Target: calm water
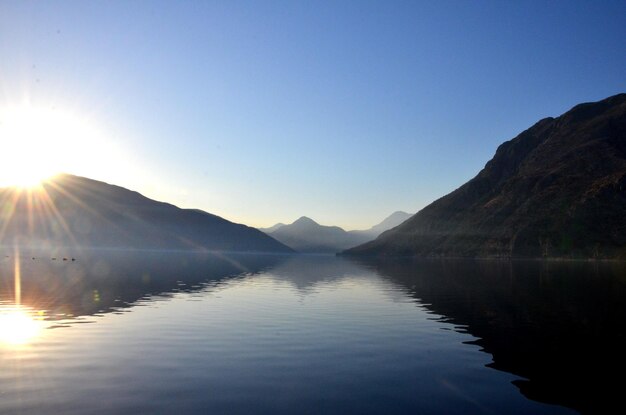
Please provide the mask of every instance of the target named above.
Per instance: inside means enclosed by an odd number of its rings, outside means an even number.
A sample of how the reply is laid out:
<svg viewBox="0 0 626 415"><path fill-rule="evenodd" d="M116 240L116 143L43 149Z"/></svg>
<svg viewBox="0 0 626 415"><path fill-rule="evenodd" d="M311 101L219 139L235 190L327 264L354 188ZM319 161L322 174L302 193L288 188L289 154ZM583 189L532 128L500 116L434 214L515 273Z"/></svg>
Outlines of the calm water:
<svg viewBox="0 0 626 415"><path fill-rule="evenodd" d="M621 383L610 380L609 375L624 376L626 339L626 271L616 264L464 261L395 261L360 263L328 256L209 256L197 254L80 252L75 262L23 253L17 267L14 255L0 257L0 414L137 414L206 413L251 414L482 413L501 414L601 412L621 401Z"/></svg>

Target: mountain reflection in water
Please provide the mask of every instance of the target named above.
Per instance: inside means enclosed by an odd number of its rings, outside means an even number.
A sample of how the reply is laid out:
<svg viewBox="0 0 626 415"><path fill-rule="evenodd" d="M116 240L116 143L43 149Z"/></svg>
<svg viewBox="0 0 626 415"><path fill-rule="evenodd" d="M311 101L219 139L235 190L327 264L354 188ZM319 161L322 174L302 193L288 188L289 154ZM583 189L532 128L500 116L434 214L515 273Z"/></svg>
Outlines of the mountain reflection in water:
<svg viewBox="0 0 626 415"><path fill-rule="evenodd" d="M143 299L154 297L166 297L178 292L192 292L204 289L208 285L218 286L222 281L257 273L274 265L282 260L280 255L253 255L239 254L185 253L174 251L146 252L136 251L86 250L81 252L78 261L63 261L61 257L54 259L39 252L21 256L21 302L39 310L44 310L48 320L61 320L71 324L72 319L102 313L122 311ZM2 266L0 297L0 303L11 303L15 297L13 268L14 256L5 256Z"/></svg>
<svg viewBox="0 0 626 415"><path fill-rule="evenodd" d="M489 410L468 396L459 402L473 402L470 408L431 399L434 393L453 394L457 400L464 392L444 380L436 385L437 371L452 367L462 375L466 357L462 350L472 353L476 345L494 358L488 367L517 376L509 380L527 399L567 407L586 413L604 412L620 402L620 383L610 381L621 376L626 366L622 353L626 344L626 277L624 265L607 263L586 263L408 260L353 261L327 256L232 255L98 251L86 251L77 256L77 262L55 260L36 252L21 256L21 304L58 332L112 313L133 312L136 307L186 294L217 307L217 299L206 296L233 287L246 287L247 294L228 301L244 305L234 311L251 314L244 320L231 319L226 323L242 327L205 326L202 320L187 322L194 335L177 330L192 341L201 341L203 336L217 343L212 352L217 355L223 347L244 348L241 353L262 353L266 376L301 380L307 386L262 407L255 405L255 395L271 385L257 382L235 399L240 407L218 405L203 394L188 400L193 412L221 409L244 413L270 411L287 413L293 409L286 398L309 402L309 412L362 413L404 413L419 410L429 412L483 413ZM14 257L0 259L0 307L15 307ZM465 345L442 352L445 363L438 363L430 349L441 349L459 337L443 337L432 330L452 330L462 334ZM251 365L250 356L222 369L231 372L238 370L251 377L260 368ZM0 395L0 408L9 413L23 411L21 395L5 407ZM496 372L486 368L486 385L503 385ZM215 365L204 356L189 356L197 367ZM244 333L236 345L227 340L236 329ZM557 406L544 406L525 410L559 412ZM489 388L478 394L488 401L495 397ZM338 385L331 395L322 391L335 381ZM497 410L513 412L514 407L498 406ZM411 329L411 318L415 319L415 332L402 332ZM254 298L254 284L258 285L259 298ZM375 376L384 371L385 383ZM277 334L282 330L290 335L284 338ZM199 379L186 385L198 387ZM469 383L462 386L468 390L476 386ZM327 401L315 401L316 393ZM68 407L60 406L56 409L71 412ZM397 308L408 303L412 309ZM308 367L303 373L293 368ZM47 409L44 402L34 407ZM316 370L320 380L312 380ZM77 413L86 412L79 404ZM350 340L361 335L365 340ZM431 318L432 326L423 322ZM229 377L222 375L224 385Z"/></svg>
<svg viewBox="0 0 626 415"><path fill-rule="evenodd" d="M623 378L626 367L626 268L624 263L582 262L507 261L436 261L388 260L367 263L382 276L406 288L407 293L447 321L478 338L474 343L493 356L492 368L508 372L527 379L514 382L525 396L536 401L568 406L584 413L608 412L622 404L621 383L614 380Z"/></svg>

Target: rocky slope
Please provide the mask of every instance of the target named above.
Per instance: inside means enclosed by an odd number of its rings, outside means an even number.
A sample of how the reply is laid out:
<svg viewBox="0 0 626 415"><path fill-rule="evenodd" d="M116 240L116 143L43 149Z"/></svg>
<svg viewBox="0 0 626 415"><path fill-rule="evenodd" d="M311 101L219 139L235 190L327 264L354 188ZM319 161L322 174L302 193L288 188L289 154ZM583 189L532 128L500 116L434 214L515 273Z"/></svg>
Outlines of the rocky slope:
<svg viewBox="0 0 626 415"><path fill-rule="evenodd" d="M495 155L477 176L456 190L429 205L401 225L379 236L376 240L346 251L350 255L399 255L424 256L513 257L626 258L626 94L619 94L598 102L581 104L557 118L546 118L498 148Z"/></svg>

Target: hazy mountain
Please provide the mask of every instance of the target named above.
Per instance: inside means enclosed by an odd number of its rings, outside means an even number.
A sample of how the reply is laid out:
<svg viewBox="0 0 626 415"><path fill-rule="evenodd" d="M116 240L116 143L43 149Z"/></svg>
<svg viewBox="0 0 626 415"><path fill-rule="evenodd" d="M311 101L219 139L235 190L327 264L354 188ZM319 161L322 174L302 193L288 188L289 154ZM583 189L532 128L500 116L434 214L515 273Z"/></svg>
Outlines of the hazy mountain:
<svg viewBox="0 0 626 415"><path fill-rule="evenodd" d="M319 224L307 217L303 216L291 224L287 225L280 223L268 228L259 229L290 247L300 252L333 253L361 244L376 238L381 233L398 225L410 217L412 215L398 210L378 224L367 230L360 230L348 231L336 226L324 226Z"/></svg>
<svg viewBox="0 0 626 415"><path fill-rule="evenodd" d="M495 155L477 176L456 190L429 205L401 225L380 235L376 240L349 250L346 254L363 255L470 256L575 257L626 258L626 94L620 94L598 102L578 105L558 118L546 118L498 148Z"/></svg>
<svg viewBox="0 0 626 415"><path fill-rule="evenodd" d="M261 231L268 234L286 225L282 223L278 223L268 228L257 228Z"/></svg>
<svg viewBox="0 0 626 415"><path fill-rule="evenodd" d="M286 245L300 252L333 253L355 246L366 241L361 235L350 234L341 228L336 226L324 226L317 223L311 219L303 216L291 224L285 225L270 233L272 237Z"/></svg>
<svg viewBox="0 0 626 415"><path fill-rule="evenodd" d="M256 229L232 222L203 211L192 209L181 209L173 205L149 199L136 192L90 179L69 175L61 175L44 183L41 190L26 191L13 188L0 189L1 218L0 225L0 245L49 248L60 247L103 247L153 249L180 249L238 251L291 252L289 248Z"/></svg>
<svg viewBox="0 0 626 415"><path fill-rule="evenodd" d="M349 233L357 235L361 235L367 241L373 239L377 237L383 232L393 228L399 225L408 219L413 215L402 211L396 211L382 221L378 224L373 226L369 229L365 230L357 230L349 231Z"/></svg>

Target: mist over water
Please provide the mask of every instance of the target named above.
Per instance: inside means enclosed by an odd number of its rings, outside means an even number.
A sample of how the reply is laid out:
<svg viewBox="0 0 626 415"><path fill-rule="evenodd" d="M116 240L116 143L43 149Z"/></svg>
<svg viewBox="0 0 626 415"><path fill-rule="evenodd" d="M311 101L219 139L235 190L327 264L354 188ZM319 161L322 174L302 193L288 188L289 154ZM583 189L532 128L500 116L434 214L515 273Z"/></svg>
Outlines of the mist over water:
<svg viewBox="0 0 626 415"><path fill-rule="evenodd" d="M596 412L619 400L604 371L623 373L624 361L619 352L625 349L626 275L622 266L613 264L474 261L395 261L357 262L331 256L227 255L90 251L71 262L28 253L20 258L20 305L15 304L15 257L0 257L0 316L1 325L27 318L35 328L16 341L0 337L0 414L36 413L103 414L120 413L378 413L553 413ZM585 370L596 370L592 379L581 375Z"/></svg>

